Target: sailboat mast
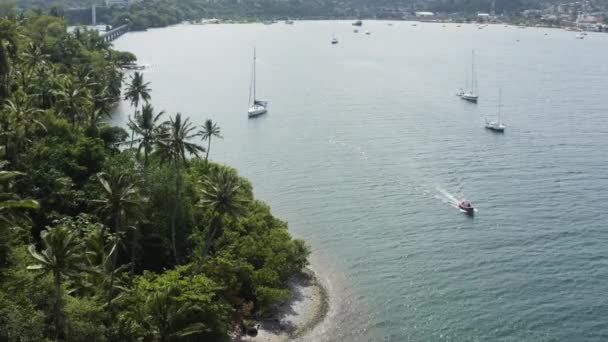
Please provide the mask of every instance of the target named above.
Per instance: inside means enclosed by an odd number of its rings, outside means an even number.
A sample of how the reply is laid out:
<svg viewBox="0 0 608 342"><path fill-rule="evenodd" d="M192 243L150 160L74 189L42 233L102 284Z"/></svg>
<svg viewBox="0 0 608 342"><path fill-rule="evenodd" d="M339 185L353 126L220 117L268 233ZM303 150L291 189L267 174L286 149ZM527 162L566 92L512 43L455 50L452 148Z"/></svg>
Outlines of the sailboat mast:
<svg viewBox="0 0 608 342"><path fill-rule="evenodd" d="M471 78L471 92L474 94L476 94L476 90L475 73L475 58L474 49L472 52L472 59Z"/></svg>
<svg viewBox="0 0 608 342"><path fill-rule="evenodd" d="M501 116L502 98L502 89L499 89L499 94L498 111L498 122L500 125L501 120Z"/></svg>
<svg viewBox="0 0 608 342"><path fill-rule="evenodd" d="M253 95L254 103L255 105L256 97L256 49L254 48L253 67Z"/></svg>

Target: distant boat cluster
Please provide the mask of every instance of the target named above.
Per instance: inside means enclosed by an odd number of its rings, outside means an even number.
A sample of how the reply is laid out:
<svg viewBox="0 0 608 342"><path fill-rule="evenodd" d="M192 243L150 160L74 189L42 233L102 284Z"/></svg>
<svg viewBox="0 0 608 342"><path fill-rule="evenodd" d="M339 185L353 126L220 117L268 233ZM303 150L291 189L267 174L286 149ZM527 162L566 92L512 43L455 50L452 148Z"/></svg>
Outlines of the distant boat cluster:
<svg viewBox="0 0 608 342"><path fill-rule="evenodd" d="M460 97L462 100L476 104L479 100L477 76L475 66L475 54L473 50L471 61L470 83L468 79L468 72L466 73L465 82L465 86L458 91L456 95ZM249 102L250 106L248 112L249 117L256 117L268 113L268 102L257 99L256 94L256 67L255 69L256 57L254 48L253 68ZM501 120L502 94L502 90L500 90L499 95L498 111L496 120L491 120L485 119L485 128L492 131L501 133L505 131L506 126ZM359 28L363 26L363 22L359 19L352 23L354 33L359 33ZM330 41L331 45L335 45L339 44L339 40L334 31ZM583 39L587 36L587 32L579 32L576 37L578 39ZM262 22L267 25L277 24L277 20L268 20ZM479 30L484 29L490 25L487 24L476 25ZM287 25L293 25L295 21L288 19L283 22ZM364 35L371 35L370 31L366 30ZM524 29L528 27L521 25L517 28ZM416 27L419 23L412 23L412 27ZM393 23L387 23L388 26L393 26ZM456 27L460 28L462 24L457 24ZM210 23L217 23L214 19ZM447 27L444 23L442 27ZM505 25L507 28L509 25ZM546 32L544 35L547 36ZM519 42L518 38L516 41Z"/></svg>

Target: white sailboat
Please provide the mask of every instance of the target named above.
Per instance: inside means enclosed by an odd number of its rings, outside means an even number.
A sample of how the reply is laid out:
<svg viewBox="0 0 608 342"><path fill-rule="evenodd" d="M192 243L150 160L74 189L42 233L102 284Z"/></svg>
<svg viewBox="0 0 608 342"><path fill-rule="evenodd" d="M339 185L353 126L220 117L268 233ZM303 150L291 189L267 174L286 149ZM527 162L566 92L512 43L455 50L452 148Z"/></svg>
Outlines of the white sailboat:
<svg viewBox="0 0 608 342"><path fill-rule="evenodd" d="M335 23L333 29L332 33L332 37L331 44L334 45L339 43L338 39L336 38L335 31Z"/></svg>
<svg viewBox="0 0 608 342"><path fill-rule="evenodd" d="M506 125L505 124L501 122L502 92L500 89L499 94L498 113L496 121L488 121L486 117L485 124L485 128L496 132L503 133L506 127Z"/></svg>
<svg viewBox="0 0 608 342"><path fill-rule="evenodd" d="M461 88L456 94L456 96L462 97L465 93L465 90L468 86L469 81L468 80L468 71L465 67L464 73L465 77L464 78L464 87Z"/></svg>
<svg viewBox="0 0 608 342"><path fill-rule="evenodd" d="M256 51L254 47L253 65L252 76L252 81L250 89L250 97L249 101L250 105L248 112L248 117L255 117L267 113L267 105L268 105L267 101L262 101L257 99L256 94Z"/></svg>
<svg viewBox="0 0 608 342"><path fill-rule="evenodd" d="M475 67L475 55L473 50L472 55L472 59L471 78L471 82L470 89L463 92L461 96L462 99L471 102L477 103L478 99L477 83Z"/></svg>

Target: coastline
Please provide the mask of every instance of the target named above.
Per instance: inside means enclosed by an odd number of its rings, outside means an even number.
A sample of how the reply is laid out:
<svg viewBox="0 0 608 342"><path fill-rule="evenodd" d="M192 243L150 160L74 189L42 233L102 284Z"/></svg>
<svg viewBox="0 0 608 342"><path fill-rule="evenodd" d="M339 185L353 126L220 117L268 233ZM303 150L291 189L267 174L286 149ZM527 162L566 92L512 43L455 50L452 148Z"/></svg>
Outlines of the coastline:
<svg viewBox="0 0 608 342"><path fill-rule="evenodd" d="M274 317L255 322L258 327L258 333L256 337L244 335L232 336L231 341L236 342L281 342L288 341L300 338L312 330L324 320L329 310L329 296L327 290L319 281L312 269L306 268L303 272L292 277L289 281L289 288L292 294L292 298L277 307Z"/></svg>

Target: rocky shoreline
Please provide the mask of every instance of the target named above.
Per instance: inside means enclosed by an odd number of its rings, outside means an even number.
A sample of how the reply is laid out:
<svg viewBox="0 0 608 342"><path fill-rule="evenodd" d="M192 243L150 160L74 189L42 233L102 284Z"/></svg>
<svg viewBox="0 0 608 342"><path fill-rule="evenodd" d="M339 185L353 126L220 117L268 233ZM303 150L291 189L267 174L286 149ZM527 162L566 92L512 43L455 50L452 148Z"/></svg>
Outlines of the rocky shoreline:
<svg viewBox="0 0 608 342"><path fill-rule="evenodd" d="M289 282L289 288L292 293L292 298L278 306L274 317L256 322L258 329L257 336L233 336L232 341L237 342L280 342L294 340L304 336L324 320L329 310L329 299L327 290L322 286L312 270L306 269L303 273L293 276Z"/></svg>

